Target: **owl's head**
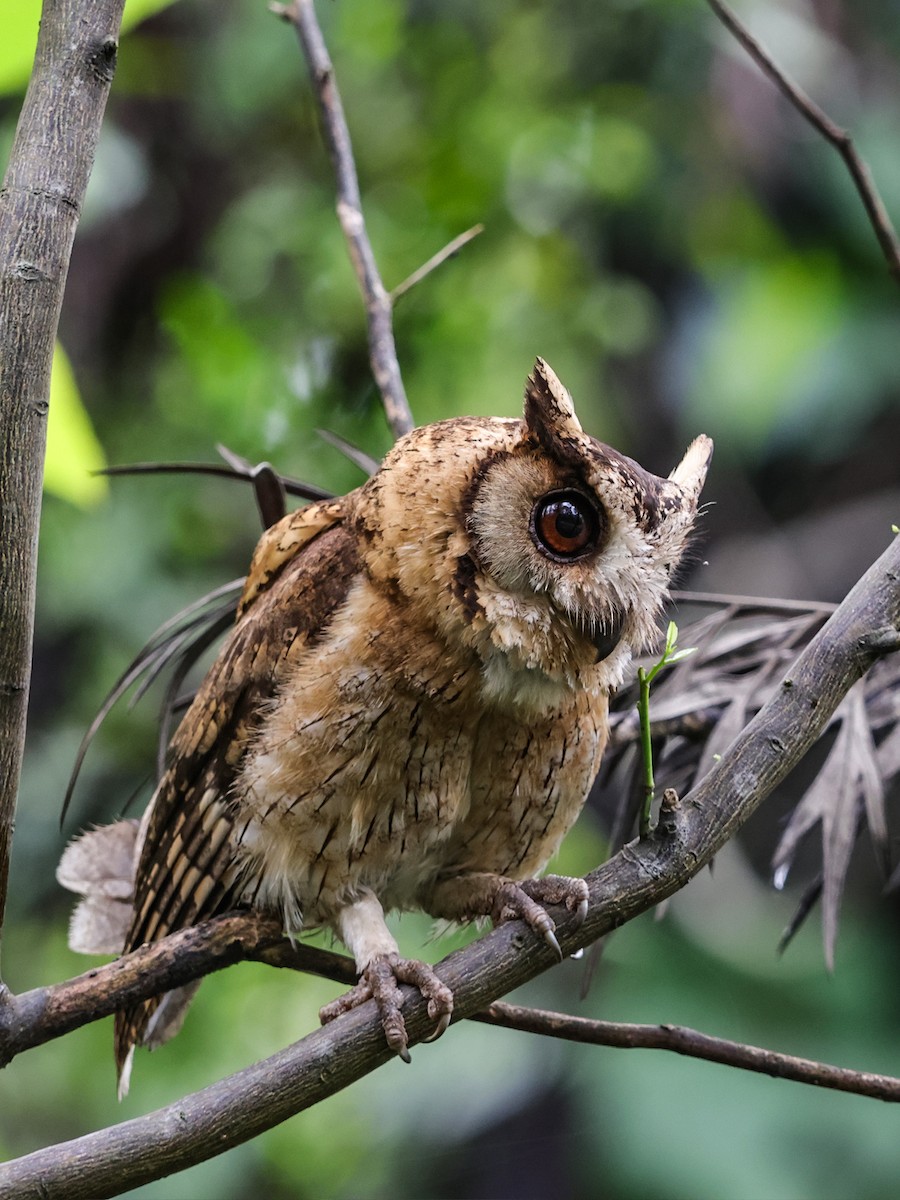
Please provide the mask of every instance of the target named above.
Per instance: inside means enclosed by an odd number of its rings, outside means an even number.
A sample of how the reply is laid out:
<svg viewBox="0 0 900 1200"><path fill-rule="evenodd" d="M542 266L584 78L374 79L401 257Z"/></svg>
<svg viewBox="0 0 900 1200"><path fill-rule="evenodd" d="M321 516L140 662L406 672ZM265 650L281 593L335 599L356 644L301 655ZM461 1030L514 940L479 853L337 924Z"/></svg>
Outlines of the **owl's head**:
<svg viewBox="0 0 900 1200"><path fill-rule="evenodd" d="M653 475L617 451L583 433L571 397L544 360L538 359L526 385L523 420L459 418L418 429L397 444L363 492L362 526L369 548L370 570L392 584L448 637L474 649L483 662L486 694L540 706L580 680L604 687L616 686L632 653L651 644L672 573L685 551L712 451L710 438L698 436L667 480Z"/></svg>

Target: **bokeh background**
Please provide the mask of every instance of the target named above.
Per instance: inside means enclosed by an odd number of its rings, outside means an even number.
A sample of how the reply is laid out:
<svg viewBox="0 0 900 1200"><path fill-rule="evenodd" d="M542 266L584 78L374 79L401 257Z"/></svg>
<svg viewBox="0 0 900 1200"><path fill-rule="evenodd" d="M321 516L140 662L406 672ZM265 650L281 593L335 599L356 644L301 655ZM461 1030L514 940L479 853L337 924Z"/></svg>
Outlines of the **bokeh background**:
<svg viewBox="0 0 900 1200"><path fill-rule="evenodd" d="M584 426L664 475L699 430L717 439L702 543L688 581L695 588L836 600L885 546L900 515L900 298L841 163L746 60L700 0L456 0L329 0L319 6L351 125L372 241L390 287L465 228L482 221L486 232L397 305L395 334L417 422L463 413L515 414L534 355L545 356L574 393ZM333 185L297 43L261 0L127 0L128 28L70 274L51 420L29 746L17 825L4 960L5 981L18 991L86 969L64 946L69 903L52 876L63 843L79 828L141 807L149 791L154 752L154 700L115 712L91 751L63 832L58 811L79 740L109 686L150 633L181 606L245 569L259 526L245 485L201 478L94 479L87 470L102 463L215 458L215 443L340 492L363 477L315 432L326 427L380 457L390 440L368 370L361 304L333 212ZM900 1111L872 1100L823 1092L658 1053L578 1048L468 1025L248 1145L134 1194L149 1200L468 1197L759 1200L877 1200L895 1194L900 1171ZM824 968L815 916L782 958L775 947L804 879L774 893L767 868L784 808L762 809L743 836L657 920L648 915L613 937L585 998L583 963L566 962L517 998L594 1017L671 1022L863 1069L900 1074L897 901L884 898L868 846L859 845L832 977ZM116 1106L109 1020L22 1056L0 1075L0 1153L9 1157L150 1110L304 1036L334 986L245 964L207 981L177 1042L137 1062L131 1096ZM894 216L900 218L900 10L894 0L746 0L739 12L837 121L852 129ZM0 155L11 141L36 34L37 0L15 0L0 39ZM605 856L604 828L589 810L565 846L561 870L587 870ZM398 925L405 948L421 954L429 923L407 916ZM435 959L456 943L426 945Z"/></svg>

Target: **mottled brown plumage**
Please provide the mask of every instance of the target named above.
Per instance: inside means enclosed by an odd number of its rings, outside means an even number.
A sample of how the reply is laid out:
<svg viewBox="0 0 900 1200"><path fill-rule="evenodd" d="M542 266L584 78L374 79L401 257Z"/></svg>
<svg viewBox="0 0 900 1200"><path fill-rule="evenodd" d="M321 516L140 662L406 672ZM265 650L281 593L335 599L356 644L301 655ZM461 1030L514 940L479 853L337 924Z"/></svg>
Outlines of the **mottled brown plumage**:
<svg viewBox="0 0 900 1200"><path fill-rule="evenodd" d="M380 1004L390 1045L407 1054L396 980L420 986L440 1027L448 1020L453 998L427 966L401 960L383 911L416 908L446 920L520 916L551 940L553 926L540 901L583 910L587 894L582 881L538 877L583 806L606 742L608 694L620 681L632 651L651 642L669 579L688 538L711 451L709 439L698 437L668 481L659 478L582 432L566 390L540 359L527 385L524 420L460 418L421 428L399 441L369 483L340 500L319 502L286 517L263 536L251 565L235 627L172 740L169 764L137 835L133 912L123 943L126 950L234 906L255 906L281 914L287 929L329 926L353 952L361 985L323 1012L326 1019L373 994ZM118 1014L115 1053L126 1086L133 1045L163 1041L178 1027L191 992L186 990ZM97 909L101 893L71 857L59 876ZM90 838L111 837L109 830L86 835L66 853L89 858Z"/></svg>

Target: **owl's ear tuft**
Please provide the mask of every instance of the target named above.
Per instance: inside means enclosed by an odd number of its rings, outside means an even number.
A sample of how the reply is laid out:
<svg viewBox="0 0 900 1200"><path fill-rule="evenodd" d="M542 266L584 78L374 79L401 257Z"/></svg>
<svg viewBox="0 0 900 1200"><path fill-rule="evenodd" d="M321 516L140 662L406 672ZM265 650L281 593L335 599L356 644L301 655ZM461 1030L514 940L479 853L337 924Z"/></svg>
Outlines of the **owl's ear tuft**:
<svg viewBox="0 0 900 1200"><path fill-rule="evenodd" d="M681 489L689 503L696 505L705 480L713 452L713 442L707 435L700 435L691 443L679 464L673 469L668 478Z"/></svg>
<svg viewBox="0 0 900 1200"><path fill-rule="evenodd" d="M545 449L552 450L563 441L583 437L582 428L575 413L572 397L546 362L538 357L532 372L526 381L524 413L524 422L527 432L538 440Z"/></svg>

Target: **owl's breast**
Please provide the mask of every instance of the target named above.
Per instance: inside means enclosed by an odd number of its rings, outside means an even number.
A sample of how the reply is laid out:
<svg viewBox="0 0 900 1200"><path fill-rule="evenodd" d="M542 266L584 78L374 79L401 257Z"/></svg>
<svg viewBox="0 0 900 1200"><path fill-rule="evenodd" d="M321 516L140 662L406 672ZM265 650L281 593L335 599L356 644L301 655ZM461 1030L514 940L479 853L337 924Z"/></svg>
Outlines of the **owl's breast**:
<svg viewBox="0 0 900 1200"><path fill-rule="evenodd" d="M328 922L337 910L365 889L373 890L387 907L411 907L424 881L436 873L444 844L469 808L471 771L479 719L477 662L455 660L436 636L407 622L392 602L360 578L322 641L305 655L285 681L247 754L236 784L236 849L246 873L248 901L284 912L286 923L294 928Z"/></svg>
<svg viewBox="0 0 900 1200"><path fill-rule="evenodd" d="M532 878L544 869L580 813L598 770L607 738L608 697L602 689L574 690L555 711L533 719L513 710L488 712L480 724L474 744L470 783L471 801L445 849L442 873L491 872L515 879Z"/></svg>

